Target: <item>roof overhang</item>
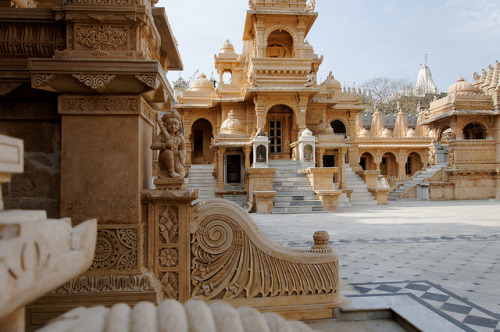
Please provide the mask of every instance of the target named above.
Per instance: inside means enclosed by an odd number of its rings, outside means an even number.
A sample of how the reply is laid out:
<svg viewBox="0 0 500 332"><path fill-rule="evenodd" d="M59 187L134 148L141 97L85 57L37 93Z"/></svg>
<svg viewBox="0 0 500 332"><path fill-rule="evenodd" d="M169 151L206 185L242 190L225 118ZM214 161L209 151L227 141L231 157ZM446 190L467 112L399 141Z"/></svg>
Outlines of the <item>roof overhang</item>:
<svg viewBox="0 0 500 332"><path fill-rule="evenodd" d="M165 12L165 8L161 7L153 7L152 12L153 16L156 27L161 37L161 52L167 54L168 60L168 70L183 70L183 65L180 54L178 49L177 42L174 36L171 28L169 24L168 19Z"/></svg>

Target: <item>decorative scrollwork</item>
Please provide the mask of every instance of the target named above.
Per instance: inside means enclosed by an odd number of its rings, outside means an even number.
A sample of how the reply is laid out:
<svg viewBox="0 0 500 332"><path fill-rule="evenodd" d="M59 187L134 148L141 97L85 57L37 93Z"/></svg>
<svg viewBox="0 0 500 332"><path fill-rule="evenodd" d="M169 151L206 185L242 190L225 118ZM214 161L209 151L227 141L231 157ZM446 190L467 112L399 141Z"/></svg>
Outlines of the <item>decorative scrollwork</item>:
<svg viewBox="0 0 500 332"><path fill-rule="evenodd" d="M118 241L115 234L111 231L105 230L98 230L97 235L96 246L94 260L91 268L96 269L104 269L109 268L115 264L118 258Z"/></svg>
<svg viewBox="0 0 500 332"><path fill-rule="evenodd" d="M125 113L136 112L139 108L139 103L137 97L90 97L68 96L61 97L61 113L72 113L70 114L79 113L112 113L116 112Z"/></svg>
<svg viewBox="0 0 500 332"><path fill-rule="evenodd" d="M13 83L10 82L6 83L0 83L0 96L4 96L17 88L22 84L20 83Z"/></svg>
<svg viewBox="0 0 500 332"><path fill-rule="evenodd" d="M303 295L323 295L328 294L338 296L338 255L319 239L318 248L300 251L288 249L271 243L260 234L251 220L240 207L227 201L215 199L199 203L195 206L196 214L196 226L193 232L191 248L192 258L192 296L198 299L208 300L215 299L252 298ZM220 214L214 215L213 210L218 210Z"/></svg>
<svg viewBox="0 0 500 332"><path fill-rule="evenodd" d="M116 75L98 74L73 74L72 76L76 78L80 82L89 87L101 93L104 92L105 88L116 78Z"/></svg>
<svg viewBox="0 0 500 332"><path fill-rule="evenodd" d="M132 250L127 252L126 252L122 255L118 261L117 266L117 270L122 270L120 271L129 270L133 270L137 269L137 251Z"/></svg>
<svg viewBox="0 0 500 332"><path fill-rule="evenodd" d="M32 87L34 88L38 88L43 87L48 85L55 79L55 75L53 74L34 74L31 79Z"/></svg>
<svg viewBox="0 0 500 332"><path fill-rule="evenodd" d="M91 26L93 27L80 28L76 35L76 42L86 47L94 50L99 49L111 50L126 45L127 41L127 32L119 30L110 26Z"/></svg>
<svg viewBox="0 0 500 332"><path fill-rule="evenodd" d="M153 89L157 89L159 86L160 85L160 81L158 80L156 75L135 75L136 78L147 86Z"/></svg>
<svg viewBox="0 0 500 332"><path fill-rule="evenodd" d="M152 279L153 281L153 276L145 274L147 275L137 275L129 276L125 275L95 276L91 276L83 275L73 279L56 289L52 292L53 294L70 293L95 292L110 291L130 291L147 290L149 291L154 289Z"/></svg>
<svg viewBox="0 0 500 332"><path fill-rule="evenodd" d="M137 247L137 231L136 229L128 228L122 228L117 230L117 235L119 240L121 244L131 249L136 249Z"/></svg>

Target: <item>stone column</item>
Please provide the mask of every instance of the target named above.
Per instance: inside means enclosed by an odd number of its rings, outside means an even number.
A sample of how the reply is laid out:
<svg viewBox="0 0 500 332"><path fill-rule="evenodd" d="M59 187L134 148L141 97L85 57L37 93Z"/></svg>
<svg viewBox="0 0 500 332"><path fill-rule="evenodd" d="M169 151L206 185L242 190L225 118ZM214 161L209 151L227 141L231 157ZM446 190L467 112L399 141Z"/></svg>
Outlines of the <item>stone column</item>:
<svg viewBox="0 0 500 332"><path fill-rule="evenodd" d="M225 147L219 147L217 153L217 164L216 168L217 172L217 190L224 190L225 186L224 185L224 156L226 149Z"/></svg>
<svg viewBox="0 0 500 332"><path fill-rule="evenodd" d="M252 150L252 146L246 146L244 147L245 159L245 169L247 169L251 167L251 163L250 156Z"/></svg>
<svg viewBox="0 0 500 332"><path fill-rule="evenodd" d="M2 183L10 182L11 176L14 173L22 173L24 169L24 144L22 140L6 136L0 134L0 204L0 210L3 210Z"/></svg>
<svg viewBox="0 0 500 332"><path fill-rule="evenodd" d="M382 157L383 157L381 153L378 151L377 151L374 157L374 161L376 169L377 170L381 170Z"/></svg>
<svg viewBox="0 0 500 332"><path fill-rule="evenodd" d="M256 111L256 127L257 131L260 127L263 131L264 130L266 123L266 109L265 105L261 105L257 104L255 105Z"/></svg>
<svg viewBox="0 0 500 332"><path fill-rule="evenodd" d="M338 180L340 189L347 189L346 180L346 173L345 154L347 153L347 149L346 148L343 148L339 149L339 176Z"/></svg>
<svg viewBox="0 0 500 332"><path fill-rule="evenodd" d="M265 57L266 47L264 37L265 39L264 32L265 24L261 21L259 21L255 24L256 30L257 50L257 58L261 58Z"/></svg>
<svg viewBox="0 0 500 332"><path fill-rule="evenodd" d="M407 160L406 153L398 155L396 161L398 165L398 178L400 179L404 179L406 175L406 164Z"/></svg>
<svg viewBox="0 0 500 332"><path fill-rule="evenodd" d="M325 148L317 148L316 161L316 167L323 167L323 157L325 152Z"/></svg>

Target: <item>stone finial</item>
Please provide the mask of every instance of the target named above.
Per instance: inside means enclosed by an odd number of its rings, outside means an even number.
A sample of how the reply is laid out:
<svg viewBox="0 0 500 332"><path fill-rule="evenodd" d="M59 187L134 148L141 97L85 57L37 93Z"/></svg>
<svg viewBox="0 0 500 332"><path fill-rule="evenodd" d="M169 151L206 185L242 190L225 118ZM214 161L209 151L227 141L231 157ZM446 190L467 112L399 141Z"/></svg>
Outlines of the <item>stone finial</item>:
<svg viewBox="0 0 500 332"><path fill-rule="evenodd" d="M310 248L313 250L318 250L331 251L331 249L328 243L330 237L328 232L326 231L316 231L313 236L314 241L314 245Z"/></svg>

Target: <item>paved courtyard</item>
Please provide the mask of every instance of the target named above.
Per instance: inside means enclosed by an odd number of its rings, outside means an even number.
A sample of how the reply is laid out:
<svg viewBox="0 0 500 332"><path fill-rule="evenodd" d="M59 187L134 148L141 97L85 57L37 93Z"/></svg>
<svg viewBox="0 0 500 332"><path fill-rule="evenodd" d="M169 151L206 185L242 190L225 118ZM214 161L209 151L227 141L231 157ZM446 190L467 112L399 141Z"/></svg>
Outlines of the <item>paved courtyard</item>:
<svg viewBox="0 0 500 332"><path fill-rule="evenodd" d="M301 214L294 215L280 214L264 215L252 214L252 218L267 237L280 244L295 247L309 247L313 244L312 235L316 230L326 230L330 235L331 245L339 254L341 280L345 283L342 292L347 298L359 296L383 296L405 294L413 298L462 330L469 331L500 331L500 200L427 202L408 200L400 200L385 206L343 208L331 213Z"/></svg>

